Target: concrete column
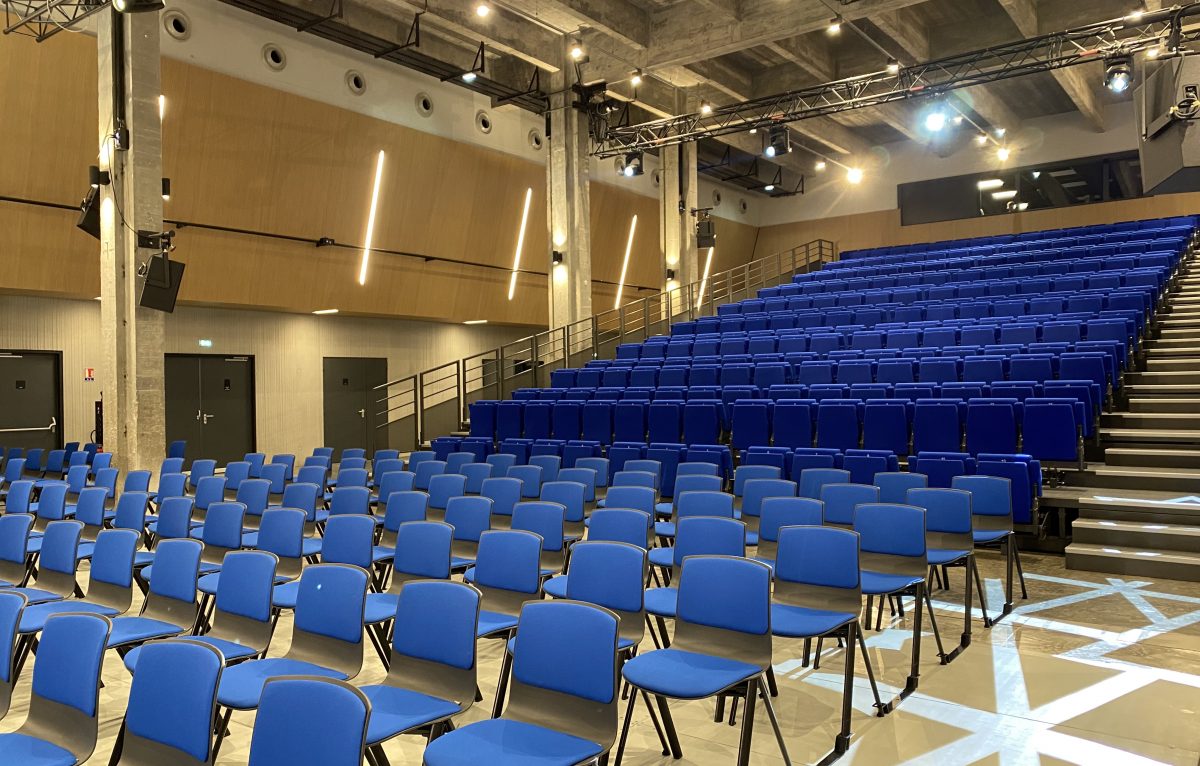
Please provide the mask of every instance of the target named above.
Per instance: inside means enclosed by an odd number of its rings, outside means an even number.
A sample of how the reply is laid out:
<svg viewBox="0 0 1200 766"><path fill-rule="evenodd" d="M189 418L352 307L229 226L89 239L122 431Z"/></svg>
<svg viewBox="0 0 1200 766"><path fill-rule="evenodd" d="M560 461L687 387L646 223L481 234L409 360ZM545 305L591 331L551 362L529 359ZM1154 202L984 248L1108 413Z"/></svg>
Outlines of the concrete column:
<svg viewBox="0 0 1200 766"><path fill-rule="evenodd" d="M570 37L563 36L560 47L560 59L564 64L551 80L549 155L547 166L547 217L552 251L563 253L562 263L554 266L549 253L549 327L554 328L589 318L592 314L590 230L590 158L587 114L572 107L577 95L570 89L575 81L574 68L569 58Z"/></svg>
<svg viewBox="0 0 1200 766"><path fill-rule="evenodd" d="M691 212L697 207L698 195L696 144L687 144L663 147L660 151L660 219L663 256L663 289L675 291L672 296L672 313L676 315L688 309L683 304L687 299L686 286L701 279L698 261L695 226L696 217ZM674 280L667 281L667 270L674 271Z"/></svg>
<svg viewBox="0 0 1200 766"><path fill-rule="evenodd" d="M104 449L114 453L114 464L125 470L156 468L165 452L164 313L138 307L141 282L137 270L155 251L138 249L136 230L162 232L163 221L161 141L159 13L121 14L110 10L97 15L100 169L110 171L111 184L101 188L101 338L103 346L102 389L104 400ZM114 55L123 57L125 126L128 131L128 148L118 151L114 139ZM113 24L124 24L124 52L113 50Z"/></svg>

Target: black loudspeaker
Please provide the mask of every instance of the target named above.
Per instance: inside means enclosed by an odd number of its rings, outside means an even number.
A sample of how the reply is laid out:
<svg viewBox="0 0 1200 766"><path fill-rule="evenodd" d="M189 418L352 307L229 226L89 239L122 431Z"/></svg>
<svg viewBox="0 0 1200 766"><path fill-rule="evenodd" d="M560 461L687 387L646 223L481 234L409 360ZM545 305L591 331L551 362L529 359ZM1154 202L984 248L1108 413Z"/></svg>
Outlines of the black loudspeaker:
<svg viewBox="0 0 1200 766"><path fill-rule="evenodd" d="M1143 64L1143 84L1136 89L1134 99L1139 135L1139 155L1145 194L1175 193L1200 190L1200 122L1193 121L1200 117L1200 57L1169 57Z"/></svg>
<svg viewBox="0 0 1200 766"><path fill-rule="evenodd" d="M698 221L696 225L697 243L697 247L701 249L715 247L716 241L715 222L711 218Z"/></svg>
<svg viewBox="0 0 1200 766"><path fill-rule="evenodd" d="M90 188L80 207L80 215L76 225L80 229L97 239L101 238L99 211L99 190L95 188Z"/></svg>
<svg viewBox="0 0 1200 766"><path fill-rule="evenodd" d="M150 258L139 302L142 307L153 309L169 313L173 312L185 268L184 262L169 260L160 254Z"/></svg>
<svg viewBox="0 0 1200 766"><path fill-rule="evenodd" d="M103 404L103 400L95 400L95 425L93 441L98 447L102 448L104 443L104 427Z"/></svg>

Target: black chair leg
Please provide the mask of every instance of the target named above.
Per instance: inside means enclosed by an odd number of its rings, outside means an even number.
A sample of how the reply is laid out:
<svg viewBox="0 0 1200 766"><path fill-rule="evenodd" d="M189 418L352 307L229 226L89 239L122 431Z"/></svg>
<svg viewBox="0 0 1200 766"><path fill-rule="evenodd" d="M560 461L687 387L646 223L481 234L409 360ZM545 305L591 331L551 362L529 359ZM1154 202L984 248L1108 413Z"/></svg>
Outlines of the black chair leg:
<svg viewBox="0 0 1200 766"><path fill-rule="evenodd" d="M882 702L879 692L869 654L865 642L861 626L856 632L857 640L874 698L878 716L883 717L887 712Z"/></svg>
<svg viewBox="0 0 1200 766"><path fill-rule="evenodd" d="M630 727L634 708L636 704L637 694L635 693L630 695L618 741L615 759L615 766L620 766Z"/></svg>
<svg viewBox="0 0 1200 766"><path fill-rule="evenodd" d="M682 752L675 726L665 697L660 695L656 695L659 712L667 737L671 752L672 757L677 760L682 758Z"/></svg>
<svg viewBox="0 0 1200 766"><path fill-rule="evenodd" d="M754 708L758 686L758 678L754 677L747 682L745 697L745 707L739 744L737 766L748 766L750 761L750 748L753 734Z"/></svg>
<svg viewBox="0 0 1200 766"><path fill-rule="evenodd" d="M126 729L126 725L123 719L117 735L109 762L109 766L117 766L121 757L123 749L123 741Z"/></svg>
<svg viewBox="0 0 1200 766"><path fill-rule="evenodd" d="M983 587L982 579L979 572L976 558L972 555L970 561L971 572L980 602L980 606L985 627L991 629L993 622L987 612L987 602L985 593Z"/></svg>
<svg viewBox="0 0 1200 766"><path fill-rule="evenodd" d="M492 713L492 718L499 718L503 709L504 703L512 661L506 645L505 647Z"/></svg>
<svg viewBox="0 0 1200 766"><path fill-rule="evenodd" d="M762 694L762 699L765 707L782 757L786 766L791 766L791 762L773 704L769 694ZM771 682L768 676L768 685ZM761 691L762 685L760 680L760 689ZM768 673L770 669L768 666Z"/></svg>
<svg viewBox="0 0 1200 766"><path fill-rule="evenodd" d="M772 667L768 666L766 673L767 688L771 697L778 697L779 695L778 687Z"/></svg>
<svg viewBox="0 0 1200 766"><path fill-rule="evenodd" d="M668 742L658 717L647 693L642 690L641 695L646 705L650 719L658 737L662 750L664 756L671 754L670 746Z"/></svg>

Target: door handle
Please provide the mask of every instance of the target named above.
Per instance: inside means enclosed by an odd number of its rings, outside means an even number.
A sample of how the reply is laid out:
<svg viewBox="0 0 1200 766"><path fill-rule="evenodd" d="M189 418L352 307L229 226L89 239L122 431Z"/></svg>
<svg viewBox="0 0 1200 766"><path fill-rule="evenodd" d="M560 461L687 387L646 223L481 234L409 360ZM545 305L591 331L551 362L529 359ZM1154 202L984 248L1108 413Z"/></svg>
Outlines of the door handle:
<svg viewBox="0 0 1200 766"><path fill-rule="evenodd" d="M199 422L202 418L202 414L201 410L197 410L196 418L195 419Z"/></svg>
<svg viewBox="0 0 1200 766"><path fill-rule="evenodd" d="M207 425L210 418L216 417L208 413L204 413L202 417L203 418L202 423L203 425Z"/></svg>
<svg viewBox="0 0 1200 766"><path fill-rule="evenodd" d="M360 418L365 418L365 407L364 409L359 409L358 411L359 416L360 414Z"/></svg>

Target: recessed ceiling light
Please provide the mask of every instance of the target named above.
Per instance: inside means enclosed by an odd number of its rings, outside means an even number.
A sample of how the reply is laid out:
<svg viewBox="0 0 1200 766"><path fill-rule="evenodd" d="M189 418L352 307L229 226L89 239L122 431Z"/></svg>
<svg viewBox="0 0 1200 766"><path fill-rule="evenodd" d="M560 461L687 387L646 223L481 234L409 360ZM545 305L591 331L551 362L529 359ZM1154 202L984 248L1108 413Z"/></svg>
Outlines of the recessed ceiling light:
<svg viewBox="0 0 1200 766"><path fill-rule="evenodd" d="M846 177L848 182L852 184L859 184L863 179L863 171L858 168L848 168Z"/></svg>
<svg viewBox="0 0 1200 766"><path fill-rule="evenodd" d="M1006 200L1014 198L1017 194L1017 190L1002 190L991 193L992 198L996 200Z"/></svg>
<svg viewBox="0 0 1200 766"><path fill-rule="evenodd" d="M477 319L473 320L466 320L462 323L468 325L478 325L487 324L488 320L484 319Z"/></svg>
<svg viewBox="0 0 1200 766"><path fill-rule="evenodd" d="M998 189L1004 185L1004 181L1001 179L986 179L978 181L977 188L980 190Z"/></svg>
<svg viewBox="0 0 1200 766"><path fill-rule="evenodd" d="M339 313L339 309L333 308L331 309L326 309L316 310L311 313L318 315L330 315Z"/></svg>

